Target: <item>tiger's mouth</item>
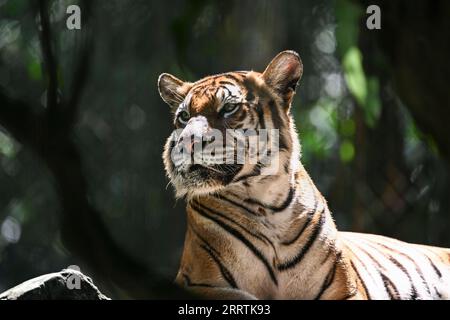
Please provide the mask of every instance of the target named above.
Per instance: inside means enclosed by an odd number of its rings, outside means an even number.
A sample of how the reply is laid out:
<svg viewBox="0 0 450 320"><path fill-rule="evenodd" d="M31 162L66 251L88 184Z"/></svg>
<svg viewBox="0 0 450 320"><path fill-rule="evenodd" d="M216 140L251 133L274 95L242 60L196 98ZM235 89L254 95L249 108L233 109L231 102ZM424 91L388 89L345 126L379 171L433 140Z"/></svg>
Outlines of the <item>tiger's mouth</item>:
<svg viewBox="0 0 450 320"><path fill-rule="evenodd" d="M189 167L188 172L190 172L190 173L198 171L198 172L206 174L207 173L211 171L216 173L219 172L218 170L211 167L206 166L201 164L194 164Z"/></svg>
<svg viewBox="0 0 450 320"><path fill-rule="evenodd" d="M237 164L229 165L216 165L194 164L188 165L183 168L176 168L177 173L184 179L186 183L192 182L196 182L200 184L211 182L217 182L223 185L227 185L238 173L242 166Z"/></svg>
<svg viewBox="0 0 450 320"><path fill-rule="evenodd" d="M220 165L192 164L182 165L175 167L171 175L171 181L175 188L178 196L191 195L198 195L212 193L228 185L239 172L243 166L238 164Z"/></svg>

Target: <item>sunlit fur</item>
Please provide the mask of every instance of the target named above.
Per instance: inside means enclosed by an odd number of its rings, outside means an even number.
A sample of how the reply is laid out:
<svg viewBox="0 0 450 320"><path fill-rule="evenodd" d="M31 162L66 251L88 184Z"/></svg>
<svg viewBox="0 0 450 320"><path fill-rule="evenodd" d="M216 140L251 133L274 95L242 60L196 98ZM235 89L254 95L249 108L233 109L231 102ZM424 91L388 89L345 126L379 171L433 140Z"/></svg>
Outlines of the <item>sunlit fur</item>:
<svg viewBox="0 0 450 320"><path fill-rule="evenodd" d="M164 160L167 173L179 196L186 196L188 222L183 254L176 282L205 297L223 299L450 299L450 249L410 244L381 236L337 231L327 204L300 162L300 145L290 110L292 99L303 70L300 59L296 53L288 51L280 54L272 61L263 73L251 72L236 72L207 77L195 83L186 83L166 74L159 78L159 89L162 97L176 114L178 108L188 108L192 117L204 116L211 128L280 128L280 165L275 175L261 175L267 168L247 164L231 172L223 170L226 180L220 175L220 168L207 174L192 173L183 177L172 164L168 155L170 144L165 145ZM241 104L241 109L228 119L221 118L216 111L223 101L214 94L225 84L234 87L235 99Z"/></svg>

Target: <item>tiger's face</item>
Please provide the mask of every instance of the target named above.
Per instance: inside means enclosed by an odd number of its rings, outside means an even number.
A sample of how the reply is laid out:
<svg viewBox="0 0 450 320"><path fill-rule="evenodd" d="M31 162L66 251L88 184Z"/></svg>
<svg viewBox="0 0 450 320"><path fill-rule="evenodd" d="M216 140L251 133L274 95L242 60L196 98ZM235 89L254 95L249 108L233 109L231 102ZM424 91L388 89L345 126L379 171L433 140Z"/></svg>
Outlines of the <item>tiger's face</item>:
<svg viewBox="0 0 450 320"><path fill-rule="evenodd" d="M293 129L289 109L298 82L302 74L302 64L299 55L291 51L284 51L275 57L263 73L242 71L209 76L194 83L184 82L169 74L161 74L158 80L158 87L161 97L171 108L174 115L174 129L165 146L163 156L166 172L176 191L177 197L198 195L216 192L235 183L243 182L248 178L266 174L270 168L271 174L279 174L281 170L288 171L290 156L296 145L291 133ZM258 157L250 158L250 154L255 154L255 143L258 147Z"/></svg>

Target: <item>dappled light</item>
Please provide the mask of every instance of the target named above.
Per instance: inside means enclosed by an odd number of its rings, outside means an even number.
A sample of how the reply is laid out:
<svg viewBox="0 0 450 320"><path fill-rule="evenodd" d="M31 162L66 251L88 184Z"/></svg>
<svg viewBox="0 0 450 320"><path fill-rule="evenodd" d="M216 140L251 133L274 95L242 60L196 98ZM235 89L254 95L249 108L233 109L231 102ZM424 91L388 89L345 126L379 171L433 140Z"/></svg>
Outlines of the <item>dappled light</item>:
<svg viewBox="0 0 450 320"><path fill-rule="evenodd" d="M367 1L288 1L137 1L133 0L89 1L89 9L84 9L85 1L74 1L82 7L82 30L68 30L66 9L73 1L61 0L47 1L50 32L42 30L38 5L21 0L0 0L0 292L34 276L59 270L73 264L95 275L102 267L111 270L101 278L109 295L113 297L145 296L136 275L144 275L150 284L157 275L171 280L176 275L186 230L185 204L176 199L165 173L161 155L165 141L173 128L172 112L160 99L156 83L160 73L169 72L186 81L195 81L207 75L234 70L253 70L262 72L270 59L282 50L291 49L300 53L304 68L291 111L299 134L302 162L326 200L340 230L361 231L386 235L412 242L450 247L449 189L450 147L448 142L449 126L442 125L443 109L449 110L448 82L444 85L437 69L428 80L428 96L418 91L422 85L398 59L399 49L387 33L398 28L391 18L380 30L368 31L365 22ZM423 48L422 44L405 41L403 55L408 55L414 44ZM123 258L128 258L117 272L111 264ZM448 30L438 27L436 38L448 36ZM49 37L52 56L45 49L45 37ZM123 291L118 289L124 282L133 283ZM404 39L414 39L405 30L401 28ZM440 50L433 41L428 50ZM105 249L106 254L96 255L97 248ZM421 68L416 77L425 76ZM81 224L71 229L73 221ZM96 228L103 230L97 238ZM83 256L84 248L92 250Z"/></svg>

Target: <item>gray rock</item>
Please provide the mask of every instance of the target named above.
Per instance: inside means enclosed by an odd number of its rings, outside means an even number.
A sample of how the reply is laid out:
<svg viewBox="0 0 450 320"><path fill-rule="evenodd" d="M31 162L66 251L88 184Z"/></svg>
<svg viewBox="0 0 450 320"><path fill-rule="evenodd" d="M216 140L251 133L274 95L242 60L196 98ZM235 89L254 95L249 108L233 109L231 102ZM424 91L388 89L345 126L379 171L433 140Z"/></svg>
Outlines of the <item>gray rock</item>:
<svg viewBox="0 0 450 320"><path fill-rule="evenodd" d="M0 294L0 300L111 300L101 293L90 278L78 271L70 269L65 269L60 272L47 274L34 278L16 286Z"/></svg>

